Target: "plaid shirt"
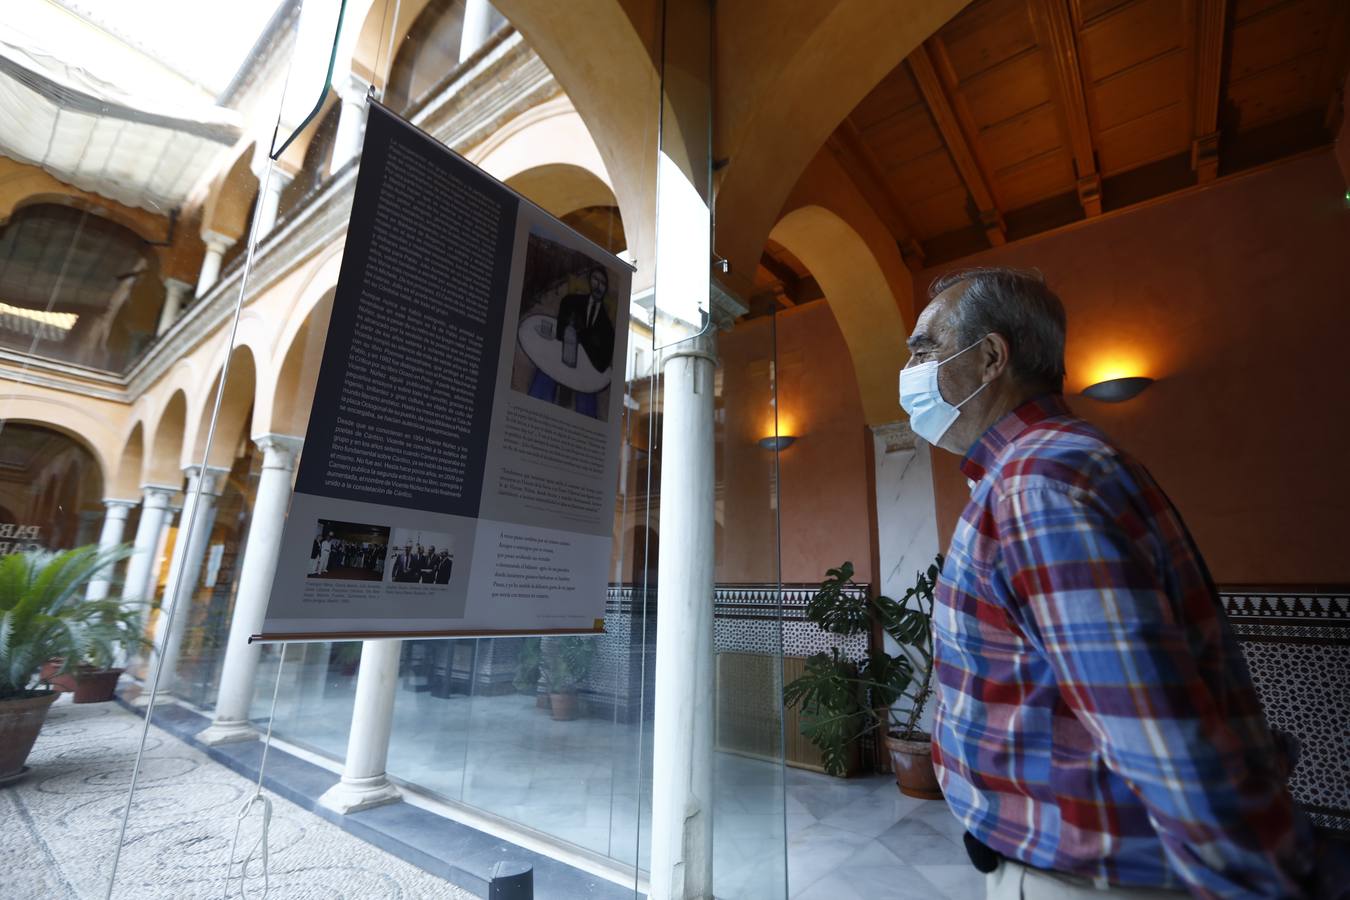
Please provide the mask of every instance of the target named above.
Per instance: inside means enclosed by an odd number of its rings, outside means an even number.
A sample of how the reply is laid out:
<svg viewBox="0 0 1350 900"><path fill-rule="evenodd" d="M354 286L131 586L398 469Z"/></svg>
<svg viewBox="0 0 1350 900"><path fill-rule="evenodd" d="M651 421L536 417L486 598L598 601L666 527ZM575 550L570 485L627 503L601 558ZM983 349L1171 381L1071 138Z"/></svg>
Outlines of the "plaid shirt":
<svg viewBox="0 0 1350 900"><path fill-rule="evenodd" d="M1300 897L1311 866L1309 828L1283 784L1287 769L1265 721L1244 660L1222 613L1216 591L1180 516L1148 473L1054 395L1028 402L989 428L962 463L973 493L954 534L935 598L937 697L933 757L948 804L972 834L1004 855L1029 865L1123 886L1184 888L1201 897Z"/></svg>

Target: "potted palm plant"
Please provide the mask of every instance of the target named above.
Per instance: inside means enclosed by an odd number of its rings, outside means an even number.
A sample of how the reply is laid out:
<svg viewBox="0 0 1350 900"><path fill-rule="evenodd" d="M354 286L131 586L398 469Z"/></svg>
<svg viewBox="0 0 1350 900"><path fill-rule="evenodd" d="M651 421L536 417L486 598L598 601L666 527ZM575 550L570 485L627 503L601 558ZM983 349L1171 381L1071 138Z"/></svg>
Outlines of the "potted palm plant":
<svg viewBox="0 0 1350 900"><path fill-rule="evenodd" d="M831 774L845 774L851 750L865 735L881 732L900 790L907 795L925 799L942 798L931 763L931 738L921 728L920 717L931 690L933 650L931 624L934 590L943 559L940 554L926 572L916 573L916 582L899 601L883 596L869 597L851 580L854 570L850 561L827 571L827 576L805 610L806 617L827 632L844 636L870 633L874 621L897 643L897 656L877 648L858 665L841 656L837 648L808 658L804 674L784 687L785 704L801 709L802 733L821 751L823 767Z"/></svg>
<svg viewBox="0 0 1350 900"><path fill-rule="evenodd" d="M541 660L545 681L549 691L553 719L561 721L571 720L577 717L579 687L589 674L595 653L595 639L575 635L544 639Z"/></svg>
<svg viewBox="0 0 1350 900"><path fill-rule="evenodd" d="M41 683L40 673L44 663L56 657L62 660L57 676L83 661L113 660L119 649L143 645L138 615L114 599L87 601L83 595L90 578L125 555L123 550L105 554L91 546L54 554L32 552L0 557L0 784L23 774L24 764L58 692Z"/></svg>

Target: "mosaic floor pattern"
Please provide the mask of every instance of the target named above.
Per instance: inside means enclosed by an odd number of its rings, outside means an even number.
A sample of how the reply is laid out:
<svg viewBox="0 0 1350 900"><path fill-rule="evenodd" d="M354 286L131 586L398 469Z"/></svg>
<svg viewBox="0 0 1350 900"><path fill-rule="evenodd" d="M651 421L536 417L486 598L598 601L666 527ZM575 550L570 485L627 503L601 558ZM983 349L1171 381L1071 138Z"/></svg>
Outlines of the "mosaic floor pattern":
<svg viewBox="0 0 1350 900"><path fill-rule="evenodd" d="M142 720L112 703L75 706L65 697L54 705L28 763L33 771L23 780L0 791L0 898L7 900L81 900L104 897ZM150 729L137 799L133 807L113 897L153 900L160 898L223 897L224 868L239 808L253 790L253 784L157 728ZM270 832L269 898L368 900L415 898L472 898L470 894L382 851L274 795ZM258 816L242 829L236 859L241 859L258 835ZM248 882L249 897L262 896L262 878L257 876ZM228 897L241 897L238 879L231 883Z"/></svg>

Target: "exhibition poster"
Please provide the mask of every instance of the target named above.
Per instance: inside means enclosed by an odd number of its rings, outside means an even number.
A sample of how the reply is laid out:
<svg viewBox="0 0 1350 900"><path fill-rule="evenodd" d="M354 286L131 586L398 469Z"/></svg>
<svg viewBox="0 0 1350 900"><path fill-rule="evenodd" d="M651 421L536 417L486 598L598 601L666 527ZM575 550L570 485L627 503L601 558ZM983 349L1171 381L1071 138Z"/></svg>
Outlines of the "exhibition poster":
<svg viewBox="0 0 1350 900"><path fill-rule="evenodd" d="M405 636L580 633L602 628L619 454L631 268L377 103L371 103L340 274L313 405L263 629L257 640L321 640Z"/></svg>

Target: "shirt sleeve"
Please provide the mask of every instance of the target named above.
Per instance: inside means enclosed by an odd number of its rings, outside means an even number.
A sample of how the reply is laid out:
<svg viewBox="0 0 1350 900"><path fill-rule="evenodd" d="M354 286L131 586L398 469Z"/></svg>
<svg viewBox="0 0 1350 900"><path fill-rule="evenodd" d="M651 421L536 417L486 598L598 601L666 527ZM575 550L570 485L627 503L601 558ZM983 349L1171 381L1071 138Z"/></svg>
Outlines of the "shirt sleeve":
<svg viewBox="0 0 1350 900"><path fill-rule="evenodd" d="M1066 703L1092 736L1105 764L1128 784L1144 804L1174 870L1195 895L1203 897L1301 897L1294 811L1288 792L1272 768L1260 763L1261 748L1246 746L1225 717L1197 667L1184 620L1163 589L1156 562L1088 494L1067 488L1035 488L1008 494L997 503L999 543L1010 585L1023 607L1010 612L1048 659Z"/></svg>

